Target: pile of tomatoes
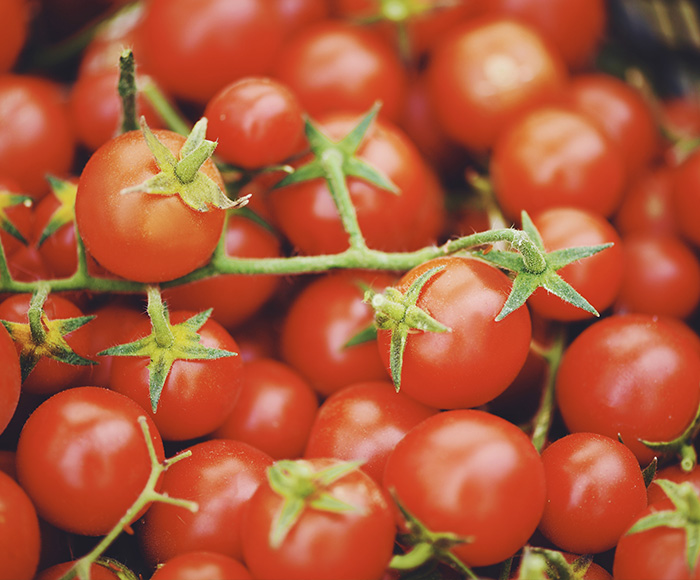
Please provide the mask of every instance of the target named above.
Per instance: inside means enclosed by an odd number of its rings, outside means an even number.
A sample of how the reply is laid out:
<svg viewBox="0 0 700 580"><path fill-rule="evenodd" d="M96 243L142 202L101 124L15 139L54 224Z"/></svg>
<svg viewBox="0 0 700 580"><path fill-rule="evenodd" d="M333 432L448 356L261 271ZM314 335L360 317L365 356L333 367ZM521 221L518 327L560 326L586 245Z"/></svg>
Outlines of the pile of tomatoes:
<svg viewBox="0 0 700 580"><path fill-rule="evenodd" d="M432 578L641 580L700 578L700 476L694 444L700 427L700 149L700 100L692 91L664 91L639 61L614 59L616 2L587 0L2 0L0 12L0 580L76 578L380 580Z"/></svg>

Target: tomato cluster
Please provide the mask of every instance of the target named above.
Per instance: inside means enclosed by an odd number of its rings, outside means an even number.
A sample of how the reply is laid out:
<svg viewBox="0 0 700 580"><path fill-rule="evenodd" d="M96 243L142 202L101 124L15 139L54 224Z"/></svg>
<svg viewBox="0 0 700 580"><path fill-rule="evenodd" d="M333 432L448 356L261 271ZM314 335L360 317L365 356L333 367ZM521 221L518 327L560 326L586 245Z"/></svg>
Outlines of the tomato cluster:
<svg viewBox="0 0 700 580"><path fill-rule="evenodd" d="M697 94L670 91L620 51L613 1L581 0L3 0L0 4L0 580L134 578L211 580L472 578L641 580L700 578L700 470L695 447L700 427L700 102Z"/></svg>

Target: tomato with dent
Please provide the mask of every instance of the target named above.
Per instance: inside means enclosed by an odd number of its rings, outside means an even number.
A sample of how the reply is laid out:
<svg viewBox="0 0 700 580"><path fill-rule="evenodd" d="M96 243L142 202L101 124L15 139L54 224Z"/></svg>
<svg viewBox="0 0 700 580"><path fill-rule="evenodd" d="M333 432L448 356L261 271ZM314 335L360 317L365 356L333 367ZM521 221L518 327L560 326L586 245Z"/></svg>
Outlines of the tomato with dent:
<svg viewBox="0 0 700 580"><path fill-rule="evenodd" d="M473 540L456 546L450 551L468 566L485 566L501 562L522 548L536 528L544 509L546 493L545 474L541 458L525 433L513 424L497 416L478 410L461 409L441 412L422 421L404 436L389 456L385 470L383 484L388 491L393 490L399 502L431 531L453 533Z"/></svg>
<svg viewBox="0 0 700 580"><path fill-rule="evenodd" d="M32 580L39 564L41 542L38 517L33 503L23 488L8 474L0 471L0 580Z"/></svg>
<svg viewBox="0 0 700 580"><path fill-rule="evenodd" d="M40 516L60 529L83 535L105 535L115 526L140 495L151 475L152 464L139 418L146 416L142 408L126 396L100 387L77 387L57 393L42 403L24 424L17 447L17 471L19 481L35 505ZM157 458L161 461L165 458L162 441L154 423L147 417L146 422Z"/></svg>
<svg viewBox="0 0 700 580"><path fill-rule="evenodd" d="M220 238L224 225L225 211L217 208L211 208L206 211L197 211L186 205L179 195L159 195L140 192L120 193L125 188L139 185L160 171L141 131L130 131L119 136L100 147L89 159L80 176L76 200L76 221L87 250L98 263L111 272L128 279L141 282L161 282L182 276L203 265L208 261ZM155 135L176 157L186 138L168 130L155 130ZM220 173L210 158L200 169L224 191L224 184Z"/></svg>

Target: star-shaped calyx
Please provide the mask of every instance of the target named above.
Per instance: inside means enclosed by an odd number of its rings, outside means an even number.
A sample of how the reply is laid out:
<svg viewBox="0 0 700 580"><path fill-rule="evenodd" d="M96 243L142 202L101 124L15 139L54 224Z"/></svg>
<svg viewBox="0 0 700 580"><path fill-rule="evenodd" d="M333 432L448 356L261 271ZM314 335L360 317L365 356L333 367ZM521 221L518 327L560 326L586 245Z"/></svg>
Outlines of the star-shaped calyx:
<svg viewBox="0 0 700 580"><path fill-rule="evenodd" d="M239 353L204 346L200 343L201 337L198 332L208 319L213 309L210 309L199 313L178 324L171 324L167 307L163 302L158 288L152 285L148 290L148 312L151 322L152 333L130 343L114 346L98 353L100 355L144 357L151 359L148 365L149 377L149 392L152 409L155 414L168 375L175 360L209 360L236 355Z"/></svg>
<svg viewBox="0 0 700 580"><path fill-rule="evenodd" d="M122 189L121 194L140 192L159 195L179 195L185 204L197 211L204 212L215 208L226 209L238 207L246 204L249 196L232 201L213 179L200 170L203 164L210 159L216 147L216 142L206 139L207 119L203 118L195 124L180 151L177 157L160 141L147 125L145 118L141 116L140 125L147 144L154 157L160 172L138 185Z"/></svg>

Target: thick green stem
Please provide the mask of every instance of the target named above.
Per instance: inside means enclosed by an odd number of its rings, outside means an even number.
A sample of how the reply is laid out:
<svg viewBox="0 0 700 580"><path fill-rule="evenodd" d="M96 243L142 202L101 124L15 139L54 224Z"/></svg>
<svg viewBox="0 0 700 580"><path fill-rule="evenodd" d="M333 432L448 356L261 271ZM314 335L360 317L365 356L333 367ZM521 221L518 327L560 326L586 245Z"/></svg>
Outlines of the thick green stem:
<svg viewBox="0 0 700 580"><path fill-rule="evenodd" d="M149 286L147 290L148 302L147 310L151 323L156 342L160 347L170 347L174 342L174 337L164 304L163 305L160 289L156 286Z"/></svg>
<svg viewBox="0 0 700 580"><path fill-rule="evenodd" d="M35 344L43 344L46 339L46 331L42 320L44 312L43 307L50 291L50 286L45 283L40 283L37 288L31 299L27 315L32 338Z"/></svg>
<svg viewBox="0 0 700 580"><path fill-rule="evenodd" d="M130 49L125 49L121 55L119 61L119 66L120 74L118 84L118 92L121 99L122 107L122 117L121 132L124 133L130 131L139 129L139 124L136 109L136 100L137 92L135 70L135 61L133 53Z"/></svg>

